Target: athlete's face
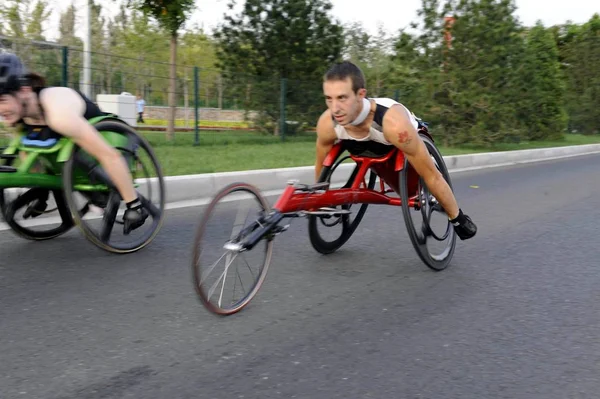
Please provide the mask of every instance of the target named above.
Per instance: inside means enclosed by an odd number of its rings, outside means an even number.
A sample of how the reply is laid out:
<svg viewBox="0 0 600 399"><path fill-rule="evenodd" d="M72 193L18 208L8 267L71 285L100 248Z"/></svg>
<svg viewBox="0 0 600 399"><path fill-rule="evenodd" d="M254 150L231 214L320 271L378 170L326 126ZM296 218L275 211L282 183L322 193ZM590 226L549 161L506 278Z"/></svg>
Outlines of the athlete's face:
<svg viewBox="0 0 600 399"><path fill-rule="evenodd" d="M361 110L362 101L366 94L366 89L362 88L356 94L352 89L352 82L349 77L344 80L328 80L323 83L323 89L327 106L337 123L341 125L347 125L355 119Z"/></svg>
<svg viewBox="0 0 600 399"><path fill-rule="evenodd" d="M23 108L21 101L13 95L9 94L5 94L0 96L0 116L4 122L10 125L13 125L22 118Z"/></svg>

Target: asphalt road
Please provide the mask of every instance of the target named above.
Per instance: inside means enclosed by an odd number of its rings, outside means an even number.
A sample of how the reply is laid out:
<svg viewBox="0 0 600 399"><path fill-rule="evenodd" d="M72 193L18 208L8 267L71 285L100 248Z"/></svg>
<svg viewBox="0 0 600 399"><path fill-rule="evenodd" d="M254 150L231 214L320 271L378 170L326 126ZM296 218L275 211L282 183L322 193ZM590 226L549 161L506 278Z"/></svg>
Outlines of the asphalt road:
<svg viewBox="0 0 600 399"><path fill-rule="evenodd" d="M190 279L191 240L203 207L170 210L163 231L149 247L135 254L120 256L105 253L86 241L77 229L49 242L28 242L7 231L0 232L0 398L96 399L105 398L312 398L427 398L444 399L521 398L534 399L597 398L600 391L600 252L598 226L600 219L600 156L596 155L556 161L454 174L453 181L460 204L479 226L477 238L459 243L451 267L437 274L424 267L410 244L399 207L371 206L353 238L337 253L326 256L316 253L309 244L305 219L294 221L289 231L277 238L269 275L257 297L243 312L224 318L209 314L197 300Z"/></svg>

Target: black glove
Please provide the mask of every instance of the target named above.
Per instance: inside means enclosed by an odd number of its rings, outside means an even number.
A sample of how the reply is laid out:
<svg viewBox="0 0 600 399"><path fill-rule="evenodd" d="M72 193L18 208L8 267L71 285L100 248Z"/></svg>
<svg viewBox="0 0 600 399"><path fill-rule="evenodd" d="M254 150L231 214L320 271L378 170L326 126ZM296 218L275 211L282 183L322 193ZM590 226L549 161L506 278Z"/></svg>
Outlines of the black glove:
<svg viewBox="0 0 600 399"><path fill-rule="evenodd" d="M473 222L469 216L463 213L461 209L459 209L459 215L454 219L450 220L457 234L461 240L465 240L471 238L476 234L477 230L477 226Z"/></svg>

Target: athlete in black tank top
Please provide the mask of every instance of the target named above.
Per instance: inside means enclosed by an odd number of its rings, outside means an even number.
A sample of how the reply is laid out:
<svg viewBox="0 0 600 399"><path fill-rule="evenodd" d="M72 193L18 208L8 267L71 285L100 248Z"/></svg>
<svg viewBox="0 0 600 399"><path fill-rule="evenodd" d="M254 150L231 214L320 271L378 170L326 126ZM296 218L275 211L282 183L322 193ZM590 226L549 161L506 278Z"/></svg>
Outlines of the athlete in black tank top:
<svg viewBox="0 0 600 399"><path fill-rule="evenodd" d="M376 139L385 144L390 143L402 151L411 165L419 175L442 206L460 239L464 240L474 237L478 229L470 217L460 208L452 190L433 162L423 141L419 136L415 123L407 109L397 103L386 108L378 106L377 101L369 101L366 97L367 92L364 75L358 66L348 61L333 64L325 74L323 80L323 92L327 108L321 115L317 123L316 157L315 164L315 179L318 180L328 153L338 138L355 140Z"/></svg>
<svg viewBox="0 0 600 399"><path fill-rule="evenodd" d="M42 125L28 124L22 119L18 122L27 133L26 137L30 142L37 141L44 143L48 143L50 140L55 141L63 136L59 133L54 131L46 124ZM84 119L89 120L96 117L106 115L108 114L104 112L86 96L77 89L72 89L85 101L85 110L83 115ZM42 91L52 87L43 87L34 89L39 98ZM43 106L40 103L40 107L43 117L44 113Z"/></svg>
<svg viewBox="0 0 600 399"><path fill-rule="evenodd" d="M42 77L27 72L20 59L13 53L0 54L0 116L8 125L22 124L26 130L28 139L39 143L40 140L57 140L62 136L68 137L97 160L112 180L127 205L123 218L125 234L143 225L149 214L142 204L133 185L133 180L126 163L119 151L108 144L91 124L86 121L96 116L106 115L96 105L80 92L66 87L46 87ZM36 205L32 203L35 211L44 210L47 205L43 196Z"/></svg>

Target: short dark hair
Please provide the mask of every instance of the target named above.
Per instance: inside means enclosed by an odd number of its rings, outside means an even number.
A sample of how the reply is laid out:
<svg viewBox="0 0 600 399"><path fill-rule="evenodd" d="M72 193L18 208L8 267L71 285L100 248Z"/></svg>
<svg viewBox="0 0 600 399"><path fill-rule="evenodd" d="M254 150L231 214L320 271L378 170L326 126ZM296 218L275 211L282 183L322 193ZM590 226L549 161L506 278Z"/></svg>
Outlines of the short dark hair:
<svg viewBox="0 0 600 399"><path fill-rule="evenodd" d="M8 77L6 82L0 91L0 94L8 94L15 95L22 87L27 86L31 87L34 92L39 93L42 89L46 87L46 83L45 78L38 74L31 72L21 76L16 75L12 75Z"/></svg>
<svg viewBox="0 0 600 399"><path fill-rule="evenodd" d="M339 80L344 80L349 77L350 77L352 84L352 90L356 93L360 89L365 88L365 78L363 73L359 67L349 61L344 61L333 64L330 68L324 75L324 81Z"/></svg>
<svg viewBox="0 0 600 399"><path fill-rule="evenodd" d="M24 82L22 86L26 85L31 87L34 91L38 91L44 88L46 88L46 81L44 77L36 73L31 72L24 75Z"/></svg>

